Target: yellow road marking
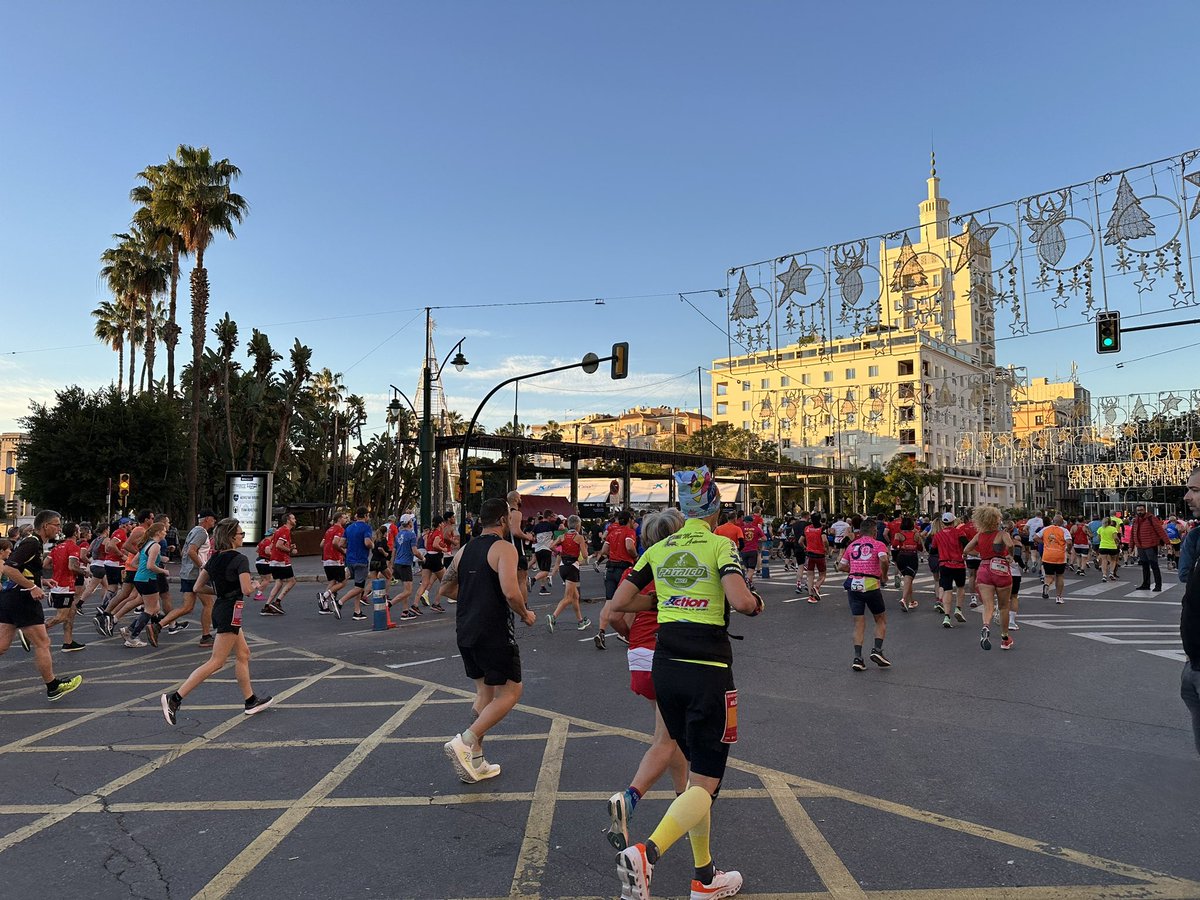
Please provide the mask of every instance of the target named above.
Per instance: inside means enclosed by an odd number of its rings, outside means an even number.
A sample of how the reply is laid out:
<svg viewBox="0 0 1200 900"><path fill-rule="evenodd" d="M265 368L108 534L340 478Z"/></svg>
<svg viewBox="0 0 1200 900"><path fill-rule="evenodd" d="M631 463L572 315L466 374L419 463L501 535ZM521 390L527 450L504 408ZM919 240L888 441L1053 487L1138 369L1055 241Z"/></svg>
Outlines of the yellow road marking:
<svg viewBox="0 0 1200 900"><path fill-rule="evenodd" d="M841 898L863 898L866 894L792 792L788 784L778 777L762 778L763 784L793 837L807 856L814 869L832 897Z"/></svg>
<svg viewBox="0 0 1200 900"><path fill-rule="evenodd" d="M78 717L16 740L0 747L0 754L24 747L108 714L128 709L144 702L152 697L158 696L159 690L152 694L142 695L131 699Z"/></svg>
<svg viewBox="0 0 1200 900"><path fill-rule="evenodd" d="M568 724L563 718L555 718L552 723L528 816L522 844L520 849L510 890L510 898L540 896L539 890L548 857L550 835L567 740Z"/></svg>
<svg viewBox="0 0 1200 900"><path fill-rule="evenodd" d="M60 822L80 810L104 798L152 773L168 763L180 758L205 743L223 734L249 717L239 714L177 748L156 758L126 774L112 780L96 790L73 801L13 832L0 838L0 853ZM343 668L339 663L295 686L284 691L280 698L292 695L319 681L323 674L331 674Z"/></svg>
<svg viewBox="0 0 1200 900"><path fill-rule="evenodd" d="M277 819L216 875L196 896L199 900L218 900L228 895L258 864L268 853L282 842L312 811L314 801L323 800L346 779L379 744L417 710L426 698L433 693L434 687L427 686L406 702L401 709L360 742L357 747Z"/></svg>

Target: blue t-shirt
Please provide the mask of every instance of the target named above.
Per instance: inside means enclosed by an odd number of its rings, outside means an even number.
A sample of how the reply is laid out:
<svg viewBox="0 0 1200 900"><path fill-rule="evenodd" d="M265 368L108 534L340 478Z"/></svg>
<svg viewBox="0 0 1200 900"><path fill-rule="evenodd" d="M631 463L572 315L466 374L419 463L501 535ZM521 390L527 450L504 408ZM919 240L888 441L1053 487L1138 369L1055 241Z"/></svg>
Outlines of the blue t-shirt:
<svg viewBox="0 0 1200 900"><path fill-rule="evenodd" d="M346 543L346 565L368 565L370 550L364 545L364 540L372 537L373 530L368 522L359 520L353 522L345 528L344 536Z"/></svg>
<svg viewBox="0 0 1200 900"><path fill-rule="evenodd" d="M394 563L398 565L412 565L414 561L413 550L417 540L415 531L403 529L397 533L394 543Z"/></svg>
<svg viewBox="0 0 1200 900"><path fill-rule="evenodd" d="M1179 539L1179 528L1177 523L1172 522L1168 522L1165 529L1169 540L1174 541Z"/></svg>
<svg viewBox="0 0 1200 900"><path fill-rule="evenodd" d="M1098 519L1093 519L1087 525L1091 538L1091 543L1095 544L1099 544L1099 530L1102 525L1102 520Z"/></svg>

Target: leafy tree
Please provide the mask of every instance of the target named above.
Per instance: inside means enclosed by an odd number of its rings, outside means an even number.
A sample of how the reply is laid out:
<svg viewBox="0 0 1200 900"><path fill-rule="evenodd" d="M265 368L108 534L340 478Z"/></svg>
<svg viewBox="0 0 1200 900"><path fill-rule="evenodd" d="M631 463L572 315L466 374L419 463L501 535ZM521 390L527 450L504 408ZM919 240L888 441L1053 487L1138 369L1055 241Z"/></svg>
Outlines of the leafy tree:
<svg viewBox="0 0 1200 900"><path fill-rule="evenodd" d="M128 318L118 303L107 301L101 301L91 314L95 319L94 336L118 353L118 393L123 392L125 342L129 325Z"/></svg>
<svg viewBox="0 0 1200 900"><path fill-rule="evenodd" d="M921 496L924 488L938 486L942 483L943 475L930 469L926 463L916 461L902 453L894 456L886 465L882 471L883 486L878 487L873 494L868 493L878 512L893 510L898 502L902 508L913 510Z"/></svg>
<svg viewBox="0 0 1200 900"><path fill-rule="evenodd" d="M549 420L546 424L546 429L541 436L541 440L552 442L560 442L564 439L560 424L554 420Z"/></svg>
<svg viewBox="0 0 1200 900"><path fill-rule="evenodd" d="M772 441L764 441L752 431L734 426L726 421L699 429L683 440L676 439L676 452L696 454L704 456L761 461L776 461L777 457L776 444Z"/></svg>
<svg viewBox="0 0 1200 900"><path fill-rule="evenodd" d="M181 519L185 493L180 477L188 440L178 404L168 396L143 393L127 399L113 386L89 393L76 386L57 392L54 404L32 404L28 415L20 420L28 438L21 444L19 464L24 496L39 508L54 508L69 519L104 519L107 479L126 471L132 476L131 506L167 511Z"/></svg>

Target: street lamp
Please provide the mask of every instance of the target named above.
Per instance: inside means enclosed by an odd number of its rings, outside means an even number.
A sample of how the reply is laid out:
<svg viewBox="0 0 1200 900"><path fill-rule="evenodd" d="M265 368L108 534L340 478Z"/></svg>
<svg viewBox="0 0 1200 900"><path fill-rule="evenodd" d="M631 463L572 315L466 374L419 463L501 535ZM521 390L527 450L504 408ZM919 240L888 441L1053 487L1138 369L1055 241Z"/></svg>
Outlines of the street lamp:
<svg viewBox="0 0 1200 900"><path fill-rule="evenodd" d="M395 472L395 500L398 505L401 494L399 476L402 443L400 425L403 407L399 399L403 399L412 413L414 423L417 418L415 407L411 400L404 392L394 385L389 385L393 393L393 397L388 406L388 411L397 424Z"/></svg>
<svg viewBox="0 0 1200 900"><path fill-rule="evenodd" d="M432 494L433 442L431 408L431 396L434 373L430 351L432 327L431 308L426 306L426 347L422 383L424 400L421 420L420 439L421 461L421 486L420 519L422 530L427 530L432 524ZM461 350L465 338L461 338L451 349L447 355L456 354L450 362L459 373L469 364ZM446 358L436 369L436 375L439 379L446 364Z"/></svg>

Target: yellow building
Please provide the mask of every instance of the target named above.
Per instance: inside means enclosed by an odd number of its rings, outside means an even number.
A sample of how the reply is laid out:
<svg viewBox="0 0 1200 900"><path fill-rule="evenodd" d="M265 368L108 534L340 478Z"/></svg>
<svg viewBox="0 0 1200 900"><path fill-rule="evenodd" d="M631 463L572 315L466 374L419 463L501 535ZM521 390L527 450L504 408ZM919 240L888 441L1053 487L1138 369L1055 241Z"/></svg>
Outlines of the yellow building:
<svg viewBox="0 0 1200 900"><path fill-rule="evenodd" d="M987 288L991 264L986 238L973 219L957 234L949 228L949 202L941 196L935 169L928 180L928 198L919 205L920 240L882 251L879 325L866 329L866 333L831 341L822 347L803 341L776 349L714 360L711 372L715 422L755 430L764 439L777 440L784 454L802 464L840 468L883 466L899 452L945 474L941 492L927 491L920 504L922 512L932 512L943 503L967 508L986 503L1012 506L1016 499L1013 472L1007 467L964 468L956 462L956 453L962 431L1011 430L1010 372L996 367L993 314L978 298Z"/></svg>
<svg viewBox="0 0 1200 900"><path fill-rule="evenodd" d="M565 441L610 446L623 446L639 449L671 449L672 439L682 441L699 429L712 424L712 419L695 411L663 407L639 407L627 410L618 415L595 413L571 420L554 423ZM549 429L549 424L533 425L530 432L534 438L541 438Z"/></svg>
<svg viewBox="0 0 1200 900"><path fill-rule="evenodd" d="M0 510L9 521L14 517L10 513L10 501L16 501L15 516L25 516L31 514L32 507L21 495L22 488L19 473L18 455L19 445L26 438L23 433L0 433L0 501Z"/></svg>
<svg viewBox="0 0 1200 900"><path fill-rule="evenodd" d="M1032 378L1028 385L1020 389L1013 389L1013 431L1016 436L1022 437L1047 427L1086 427L1091 424L1090 415L1091 396L1089 391L1076 381L1050 382L1048 378Z"/></svg>

